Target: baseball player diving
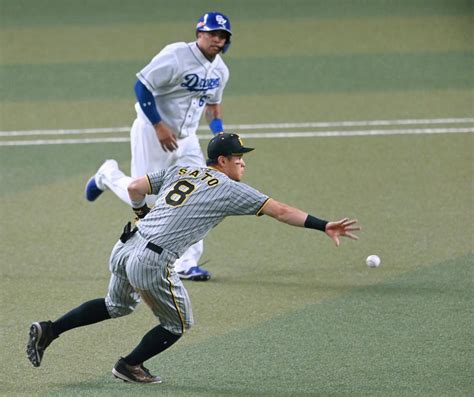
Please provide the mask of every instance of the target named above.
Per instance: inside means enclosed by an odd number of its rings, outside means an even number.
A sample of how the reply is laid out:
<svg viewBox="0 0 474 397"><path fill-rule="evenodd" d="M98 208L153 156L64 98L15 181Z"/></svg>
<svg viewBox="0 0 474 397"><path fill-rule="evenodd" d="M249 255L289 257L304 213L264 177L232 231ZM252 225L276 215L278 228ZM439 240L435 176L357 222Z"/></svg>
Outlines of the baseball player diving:
<svg viewBox="0 0 474 397"><path fill-rule="evenodd" d="M221 104L223 92L229 77L229 72L220 55L228 50L231 44L231 25L228 16L218 12L208 12L199 19L196 28L196 41L188 43L180 42L166 46L138 73L135 88L137 102L135 106L137 116L131 128L131 177L137 177L146 173L176 165L195 166L204 166L205 162L196 133L203 112L211 130L214 134L224 131ZM90 201L94 201L104 190L109 189L126 203L131 205L127 190L127 186L116 172L118 166L116 160L108 160L99 169L95 176L87 182L85 196ZM210 273L198 265L203 249L203 241L196 241L177 261L175 266L180 278L198 281L206 281L211 277ZM149 197L146 201L150 204L154 202L154 197Z"/></svg>
<svg viewBox="0 0 474 397"><path fill-rule="evenodd" d="M46 347L63 333L71 329L131 314L141 299L147 304L160 323L146 333L134 350L119 359L112 370L114 376L127 382L142 383L161 383L160 377L151 374L143 363L174 344L194 324L190 300L182 281L175 271L174 262L191 246L205 237L207 233L227 216L248 215L267 215L289 225L318 230L324 233L339 245L341 236L357 239L353 232L360 230L356 220L345 218L335 222L327 222L298 209L282 203L241 182L245 169L243 155L254 149L244 146L237 134L221 133L212 138L207 147L207 166L187 165L176 165L132 179L127 188L133 210L142 221L132 230L129 222L111 254L109 264L111 276L106 297L88 301L67 313L54 322L48 321L35 322L30 326L27 357L35 367L40 366ZM151 210L145 199L151 193L157 198Z"/></svg>

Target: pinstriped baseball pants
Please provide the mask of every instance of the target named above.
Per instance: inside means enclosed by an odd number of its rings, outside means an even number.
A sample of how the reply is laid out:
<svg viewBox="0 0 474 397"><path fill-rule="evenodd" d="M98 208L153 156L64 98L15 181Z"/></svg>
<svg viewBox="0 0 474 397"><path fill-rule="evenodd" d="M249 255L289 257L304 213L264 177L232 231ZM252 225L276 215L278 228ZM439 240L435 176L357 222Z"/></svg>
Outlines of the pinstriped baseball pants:
<svg viewBox="0 0 474 397"><path fill-rule="evenodd" d="M113 317L120 317L131 313L142 299L148 305L163 327L173 334L180 335L192 326L193 322L191 303L187 292L182 282L174 270L173 264L177 258L175 254L165 250L159 254L145 247L148 241L141 237L137 231L125 244L120 241L117 242L112 251L109 262L109 268L111 275L108 291L105 301L109 314Z"/></svg>

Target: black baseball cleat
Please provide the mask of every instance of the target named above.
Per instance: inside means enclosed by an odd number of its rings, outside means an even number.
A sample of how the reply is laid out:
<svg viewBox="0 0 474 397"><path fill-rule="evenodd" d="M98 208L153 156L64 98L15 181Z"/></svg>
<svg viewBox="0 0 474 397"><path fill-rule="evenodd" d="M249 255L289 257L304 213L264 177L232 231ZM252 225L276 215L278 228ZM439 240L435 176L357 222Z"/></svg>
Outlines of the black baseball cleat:
<svg viewBox="0 0 474 397"><path fill-rule="evenodd" d="M27 356L30 361L35 367L39 367L41 363L43 357L44 351L56 337L53 333L51 320L46 322L34 322L30 327L29 334L29 338L26 351L27 352Z"/></svg>
<svg viewBox="0 0 474 397"><path fill-rule="evenodd" d="M147 368L145 368L142 364L134 366L128 365L123 358L120 358L112 370L112 374L117 378L122 380L126 382L135 383L148 383L155 384L162 383L161 377L152 375Z"/></svg>

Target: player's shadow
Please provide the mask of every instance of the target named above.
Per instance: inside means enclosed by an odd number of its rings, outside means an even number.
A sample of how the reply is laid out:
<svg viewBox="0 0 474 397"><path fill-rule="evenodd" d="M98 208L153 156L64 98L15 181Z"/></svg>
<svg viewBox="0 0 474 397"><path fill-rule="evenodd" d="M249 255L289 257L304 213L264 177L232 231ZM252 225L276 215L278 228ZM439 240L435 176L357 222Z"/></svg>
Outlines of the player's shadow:
<svg viewBox="0 0 474 397"><path fill-rule="evenodd" d="M355 285L340 283L336 283L322 282L314 279L302 278L298 280L289 280L282 277L281 279L277 278L270 279L261 277L261 279L257 277L250 279L246 278L244 279L228 277L215 277L213 281L224 285L249 287L250 286L255 286L255 288L260 288L264 287L281 289L282 288L300 288L334 290L347 290L356 287Z"/></svg>
<svg viewBox="0 0 474 397"><path fill-rule="evenodd" d="M69 383L56 383L47 393L48 397L54 396L61 397L69 394L90 396L94 395L113 396L129 395L150 396L155 396L159 394L166 396L170 396L177 395L182 396L186 395L205 396L227 396L244 395L250 397L271 397L288 395L286 393L280 394L276 390L268 391L254 391L244 387L240 387L232 389L224 384L221 385L217 384L202 386L195 384L184 385L174 383L173 379L164 379L162 384L139 385L125 382L114 378L112 374L104 374L94 379ZM312 395L305 393L299 393L299 395Z"/></svg>
<svg viewBox="0 0 474 397"><path fill-rule="evenodd" d="M446 295L444 296L457 295L466 291L460 289L446 288L441 281L428 283L421 281L410 280L382 281L379 283L355 284L339 281L330 282L328 281L321 281L310 278L303 278L295 280L283 278L261 279L257 277L251 278L215 277L211 281L225 285L246 288L253 286L256 288L292 289L297 288L324 291L331 291L360 294L367 294L371 296L379 295L384 296L390 295L395 296L435 296Z"/></svg>

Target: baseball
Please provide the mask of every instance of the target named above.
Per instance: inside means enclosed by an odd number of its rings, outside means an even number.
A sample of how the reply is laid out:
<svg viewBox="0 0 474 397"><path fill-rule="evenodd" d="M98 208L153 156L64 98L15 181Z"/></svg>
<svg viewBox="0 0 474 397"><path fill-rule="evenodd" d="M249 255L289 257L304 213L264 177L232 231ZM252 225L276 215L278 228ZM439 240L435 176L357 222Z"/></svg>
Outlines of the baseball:
<svg viewBox="0 0 474 397"><path fill-rule="evenodd" d="M371 255L367 257L366 262L367 266L371 268L375 268L380 266L381 261L379 257L376 255Z"/></svg>

